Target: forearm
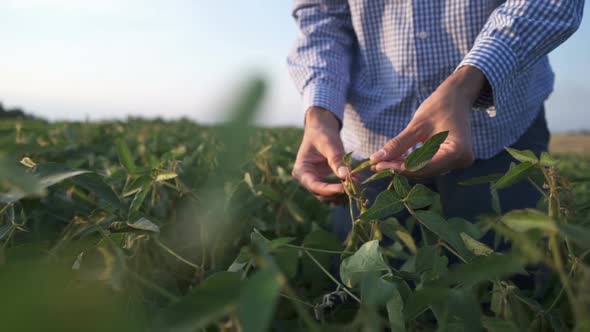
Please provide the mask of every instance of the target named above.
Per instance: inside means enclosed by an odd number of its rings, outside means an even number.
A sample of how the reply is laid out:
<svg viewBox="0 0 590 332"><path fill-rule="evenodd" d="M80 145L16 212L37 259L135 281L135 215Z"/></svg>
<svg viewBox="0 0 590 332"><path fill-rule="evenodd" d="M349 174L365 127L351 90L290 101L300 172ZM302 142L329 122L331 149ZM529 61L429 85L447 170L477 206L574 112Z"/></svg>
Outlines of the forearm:
<svg viewBox="0 0 590 332"><path fill-rule="evenodd" d="M293 14L301 34L287 60L289 71L302 96L304 109L307 110L311 107L320 107L328 110L341 120L343 114L350 77L351 54L354 41L354 35L347 1L339 1L329 0L319 1L296 1Z"/></svg>
<svg viewBox="0 0 590 332"><path fill-rule="evenodd" d="M331 112L323 108L317 107L311 107L306 111L305 118L305 129L316 130L322 130L339 131L341 127L341 123L339 119Z"/></svg>
<svg viewBox="0 0 590 332"><path fill-rule="evenodd" d="M477 68L472 66L467 65L460 68L451 75L441 86L448 85L448 87L456 91L461 101L471 106L478 98L482 90L486 88L489 84L484 74Z"/></svg>
<svg viewBox="0 0 590 332"><path fill-rule="evenodd" d="M461 63L458 68L469 65L478 68L485 76L490 85L487 89L483 89L477 102L489 106L496 97L495 93L520 74L527 71L530 67L573 34L579 26L582 16L584 0L570 0L556 1L546 0L524 1L508 0L494 11L477 38L473 46Z"/></svg>

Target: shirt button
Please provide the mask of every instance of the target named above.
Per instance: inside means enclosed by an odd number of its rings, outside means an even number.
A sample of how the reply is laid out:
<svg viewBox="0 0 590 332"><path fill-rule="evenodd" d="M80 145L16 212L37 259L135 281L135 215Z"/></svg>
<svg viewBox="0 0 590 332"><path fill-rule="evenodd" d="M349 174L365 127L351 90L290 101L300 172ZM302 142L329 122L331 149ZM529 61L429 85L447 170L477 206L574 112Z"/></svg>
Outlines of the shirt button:
<svg viewBox="0 0 590 332"><path fill-rule="evenodd" d="M496 117L496 108L494 106L490 106L492 107L489 107L486 111L489 117Z"/></svg>
<svg viewBox="0 0 590 332"><path fill-rule="evenodd" d="M423 40L427 39L429 35L428 32L424 31L422 31L417 34L417 37Z"/></svg>
<svg viewBox="0 0 590 332"><path fill-rule="evenodd" d="M421 92L424 93L428 93L429 90L427 86L422 86L420 89Z"/></svg>

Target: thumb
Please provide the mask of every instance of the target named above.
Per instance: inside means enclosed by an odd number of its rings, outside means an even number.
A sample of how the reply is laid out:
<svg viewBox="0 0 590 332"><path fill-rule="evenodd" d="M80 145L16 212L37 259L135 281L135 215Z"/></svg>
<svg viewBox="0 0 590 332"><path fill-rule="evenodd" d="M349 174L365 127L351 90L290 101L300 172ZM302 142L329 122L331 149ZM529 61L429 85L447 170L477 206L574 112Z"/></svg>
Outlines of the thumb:
<svg viewBox="0 0 590 332"><path fill-rule="evenodd" d="M374 162L378 162L396 159L411 148L418 141L416 136L413 131L406 129L400 133L400 134L389 141L383 146L383 148L371 155L370 159Z"/></svg>
<svg viewBox="0 0 590 332"><path fill-rule="evenodd" d="M340 178L344 178L348 175L348 171L343 162L344 148L342 142L338 136L327 135L325 139L320 141L318 145L318 149L321 154L325 157L329 166L333 172L335 174Z"/></svg>

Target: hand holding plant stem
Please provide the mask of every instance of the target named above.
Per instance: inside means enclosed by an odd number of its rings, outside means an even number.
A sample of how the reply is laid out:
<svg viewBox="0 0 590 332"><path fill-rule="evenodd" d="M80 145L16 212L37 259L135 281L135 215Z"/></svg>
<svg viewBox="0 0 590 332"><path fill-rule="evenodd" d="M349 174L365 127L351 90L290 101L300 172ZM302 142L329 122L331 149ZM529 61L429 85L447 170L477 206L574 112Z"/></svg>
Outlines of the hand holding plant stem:
<svg viewBox="0 0 590 332"><path fill-rule="evenodd" d="M413 178L426 178L445 173L454 169L467 167L473 163L474 159L472 149L470 118L473 103L477 98L486 81L485 77L479 69L469 66L463 66L440 85L438 89L420 105L413 118L406 128L397 136L392 139L380 150L374 153L370 159L376 164L374 169L378 171L389 168L402 172ZM442 131L449 131L450 133L440 147L438 152L427 166L420 170L407 169L404 165L403 154L415 145Z"/></svg>
<svg viewBox="0 0 590 332"><path fill-rule="evenodd" d="M338 183L330 183L324 179L329 175L334 174L341 179L347 178L347 169L343 164L344 149L339 134L340 124L337 118L327 110L319 108L311 107L306 114L306 120L303 138L298 151L295 163L293 168L292 175L299 183L318 198L321 202L329 202L336 201L342 198L345 192L342 184Z"/></svg>

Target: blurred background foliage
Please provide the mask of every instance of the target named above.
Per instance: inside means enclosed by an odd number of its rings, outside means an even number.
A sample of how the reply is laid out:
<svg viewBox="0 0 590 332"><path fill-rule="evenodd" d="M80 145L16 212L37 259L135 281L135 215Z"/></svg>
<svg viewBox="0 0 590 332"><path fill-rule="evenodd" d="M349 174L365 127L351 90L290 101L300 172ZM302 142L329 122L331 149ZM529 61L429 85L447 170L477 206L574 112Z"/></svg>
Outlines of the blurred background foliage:
<svg viewBox="0 0 590 332"><path fill-rule="evenodd" d="M318 327L311 316L332 322L330 329L339 330L347 326L379 326L376 306L381 300L377 293L362 296L370 302L359 309L346 302L335 311L322 312L345 295L340 287L334 291L334 282L320 266L330 267L343 246L330 232L330 211L291 179L290 174L302 133L301 129L268 129L251 125L266 87L262 79L249 82L227 110L228 118L223 125L203 126L187 120L169 121L131 118L126 121L86 122L47 122L42 120L18 118L0 121L0 310L6 331L36 331L40 329L61 331L143 331L147 329L189 331L206 326L219 330L259 331L269 324L276 330L287 331ZM561 199L568 208L568 218L576 224L588 226L590 213L589 156L562 155L559 168L569 181ZM418 252L420 257L432 257L429 262L446 271L446 260L435 247L426 246ZM513 326L488 320L485 328ZM567 324L569 312L562 317L551 324ZM400 288L401 297L406 301L411 290ZM428 330L428 325L414 324L412 328ZM312 255L301 247L319 249Z"/></svg>

